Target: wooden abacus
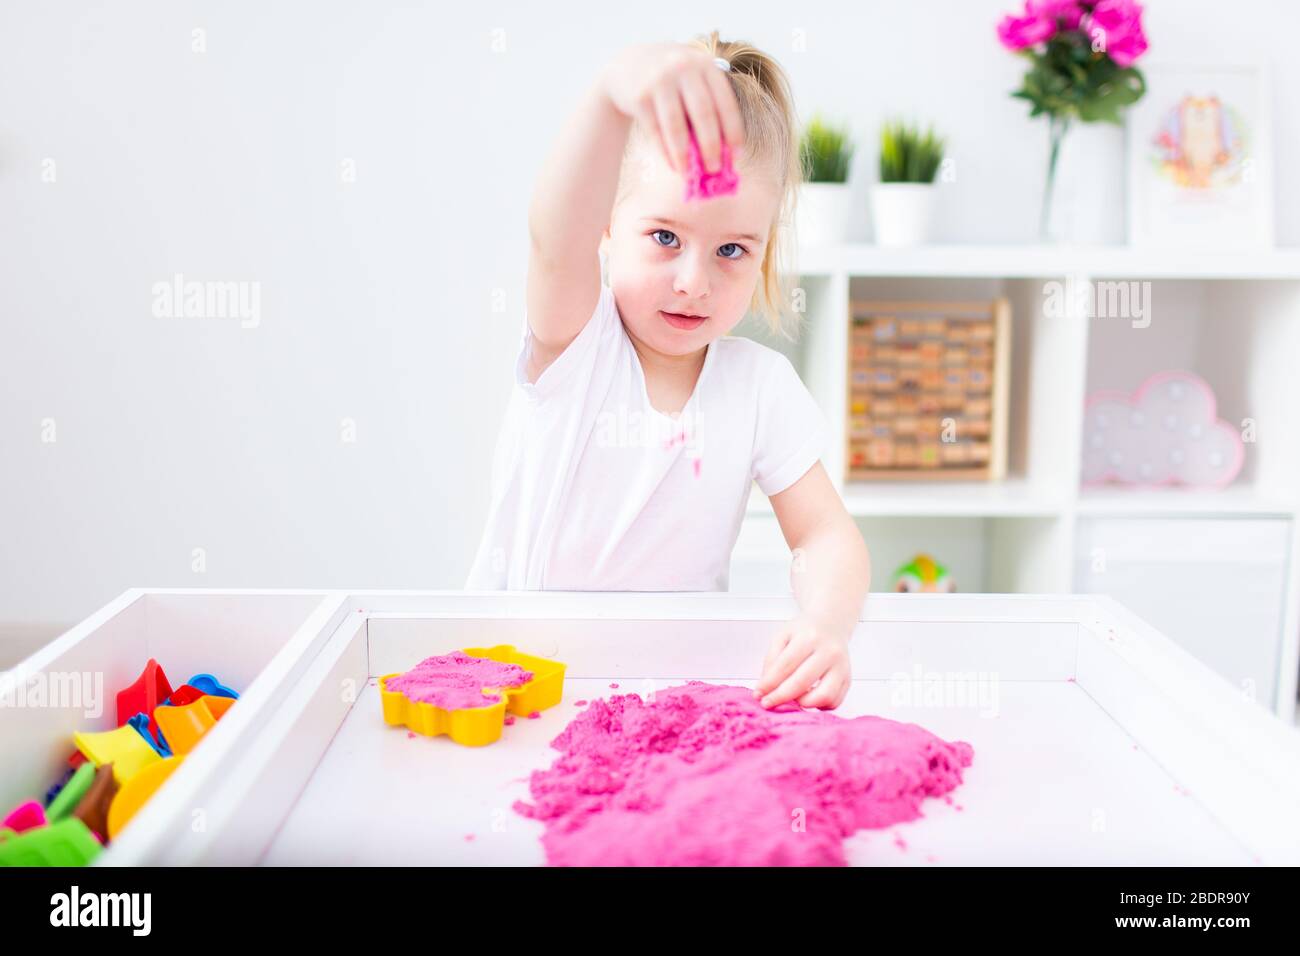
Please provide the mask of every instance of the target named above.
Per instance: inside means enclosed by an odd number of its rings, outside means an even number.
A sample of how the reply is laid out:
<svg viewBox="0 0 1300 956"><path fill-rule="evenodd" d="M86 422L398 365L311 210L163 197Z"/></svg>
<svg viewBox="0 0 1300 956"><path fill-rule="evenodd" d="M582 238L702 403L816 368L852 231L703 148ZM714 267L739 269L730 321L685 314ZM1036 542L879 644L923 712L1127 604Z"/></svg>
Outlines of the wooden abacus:
<svg viewBox="0 0 1300 956"><path fill-rule="evenodd" d="M848 374L847 480L912 479L1002 479L1006 470L1010 343L1010 305L1005 298L981 302L851 302Z"/></svg>

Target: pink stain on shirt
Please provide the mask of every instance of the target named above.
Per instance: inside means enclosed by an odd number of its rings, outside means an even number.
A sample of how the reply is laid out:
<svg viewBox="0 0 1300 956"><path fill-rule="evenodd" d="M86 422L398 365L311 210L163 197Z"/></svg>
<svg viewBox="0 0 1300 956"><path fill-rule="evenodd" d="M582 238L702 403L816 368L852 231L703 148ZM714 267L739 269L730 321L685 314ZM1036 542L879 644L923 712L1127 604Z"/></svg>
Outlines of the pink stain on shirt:
<svg viewBox="0 0 1300 956"><path fill-rule="evenodd" d="M620 685L617 683L611 683L608 685L610 689L618 689Z"/></svg>
<svg viewBox="0 0 1300 956"><path fill-rule="evenodd" d="M520 686L533 678L533 674L514 664L503 663L488 659L471 657L458 650L446 655L428 657L406 672L385 682L387 691L404 693L411 701L429 703L446 710L486 707L499 702L501 696L484 692L486 688L504 688Z"/></svg>
<svg viewBox="0 0 1300 956"><path fill-rule="evenodd" d="M695 132L688 119L688 170L686 178L685 200L702 199L735 194L739 184L739 177L734 168L730 148L724 139L720 144L720 168L715 172L706 171Z"/></svg>
<svg viewBox="0 0 1300 956"><path fill-rule="evenodd" d="M886 827L918 818L922 802L957 787L974 754L968 742L945 742L919 726L867 715L849 720L827 712L786 706L765 711L747 688L694 681L656 692L653 704L632 693L594 701L551 742L560 754L550 768L531 773L530 802L516 801L515 812L546 824L542 842L550 865L846 865L842 841L858 829Z"/></svg>

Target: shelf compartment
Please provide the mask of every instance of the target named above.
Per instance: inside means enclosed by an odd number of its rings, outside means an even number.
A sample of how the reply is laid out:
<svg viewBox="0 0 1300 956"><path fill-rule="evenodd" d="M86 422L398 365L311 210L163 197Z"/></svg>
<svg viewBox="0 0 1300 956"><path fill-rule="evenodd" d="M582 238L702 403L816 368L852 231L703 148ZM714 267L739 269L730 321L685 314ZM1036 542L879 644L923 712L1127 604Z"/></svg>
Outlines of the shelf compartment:
<svg viewBox="0 0 1300 956"><path fill-rule="evenodd" d="M849 354L846 368L848 397L845 412L846 481L865 481L1002 479L1006 470L1010 316L1006 298L989 301L851 301L850 306Z"/></svg>
<svg viewBox="0 0 1300 956"><path fill-rule="evenodd" d="M1295 504L1300 488L1300 434L1293 417L1300 406L1300 376L1295 375L1294 360L1300 353L1300 283L1152 279L1138 276L1116 280L1144 284L1149 312L1143 315L1110 315L1108 308L1095 309L1089 320L1085 394L1105 392L1133 393L1150 375L1167 370L1188 370L1205 380L1215 394L1218 418L1243 431L1245 459L1234 482L1223 489L1229 509L1251 511L1245 500L1257 497L1263 510ZM1081 495L1084 501L1116 501L1124 486L1110 486L1099 497L1089 488ZM1133 487L1141 502L1157 503L1156 493L1186 489ZM1170 498L1168 503L1181 508L1180 499ZM1089 437L1080 433L1080 444Z"/></svg>
<svg viewBox="0 0 1300 956"><path fill-rule="evenodd" d="M1069 574L1062 574L1068 563L1070 521L1056 516L896 515L858 516L855 521L871 551L873 592L891 591L891 576L896 568L923 552L947 567L959 590L968 593L1061 593L1070 590ZM731 592L756 594L790 591L791 553L774 515L747 517L732 557L729 585Z"/></svg>
<svg viewBox="0 0 1300 956"><path fill-rule="evenodd" d="M1252 519L1099 517L1081 519L1075 539L1075 587L1078 592L1107 594L1138 613L1265 708L1275 709L1282 656L1282 632L1292 531L1291 520L1261 517Z"/></svg>

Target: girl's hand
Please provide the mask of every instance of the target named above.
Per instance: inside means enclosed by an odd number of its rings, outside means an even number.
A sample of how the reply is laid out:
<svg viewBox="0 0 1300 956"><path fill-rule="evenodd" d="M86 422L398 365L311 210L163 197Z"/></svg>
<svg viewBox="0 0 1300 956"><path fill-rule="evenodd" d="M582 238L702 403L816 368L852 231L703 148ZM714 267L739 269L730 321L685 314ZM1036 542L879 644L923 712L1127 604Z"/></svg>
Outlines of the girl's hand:
<svg viewBox="0 0 1300 956"><path fill-rule="evenodd" d="M600 80L601 89L616 109L635 120L658 144L669 167L683 176L688 172L688 118L698 141L702 161L710 173L719 170L721 162L721 140L723 136L735 156L744 142L744 128L737 99L728 79L710 54L696 47L675 43L640 44L627 48L605 67Z"/></svg>
<svg viewBox="0 0 1300 956"><path fill-rule="evenodd" d="M773 707L795 698L802 707L830 709L837 707L847 694L851 676L848 646L851 633L840 633L802 613L778 631L771 642L755 692L764 707Z"/></svg>

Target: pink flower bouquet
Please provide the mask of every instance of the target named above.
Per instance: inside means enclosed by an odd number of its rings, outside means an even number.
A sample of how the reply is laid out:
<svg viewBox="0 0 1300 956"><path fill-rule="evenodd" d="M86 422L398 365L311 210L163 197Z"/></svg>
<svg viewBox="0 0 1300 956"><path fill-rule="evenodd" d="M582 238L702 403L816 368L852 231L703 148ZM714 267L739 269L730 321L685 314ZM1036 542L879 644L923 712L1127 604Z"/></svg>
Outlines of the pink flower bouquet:
<svg viewBox="0 0 1300 956"><path fill-rule="evenodd" d="M1040 230L1045 234L1052 187L1060 144L1072 120L1121 123L1121 111L1136 102L1145 92L1145 79L1133 64L1149 47L1141 22L1142 6L1134 0L1027 0L1022 16L1006 15L996 28L1002 45L1026 58L1030 65L1021 87L1011 95L1031 103L1030 116L1049 115L1051 149Z"/></svg>

